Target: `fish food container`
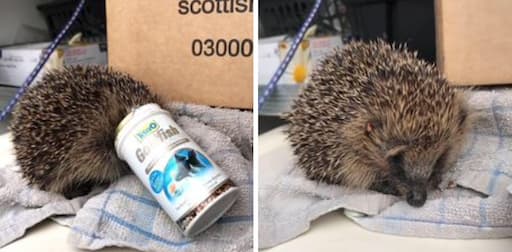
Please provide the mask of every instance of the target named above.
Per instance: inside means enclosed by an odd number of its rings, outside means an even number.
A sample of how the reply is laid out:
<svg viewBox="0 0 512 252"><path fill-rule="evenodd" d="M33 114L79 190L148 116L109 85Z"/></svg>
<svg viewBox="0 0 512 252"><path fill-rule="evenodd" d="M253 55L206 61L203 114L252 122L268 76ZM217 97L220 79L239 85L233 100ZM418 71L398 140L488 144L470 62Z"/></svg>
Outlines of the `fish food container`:
<svg viewBox="0 0 512 252"><path fill-rule="evenodd" d="M239 195L239 190L229 178L174 121L168 111L162 109L156 104L147 104L132 110L121 122L116 131L115 148L118 156L127 163L164 210L178 226L181 231L187 236L194 236L208 228L230 208Z"/></svg>

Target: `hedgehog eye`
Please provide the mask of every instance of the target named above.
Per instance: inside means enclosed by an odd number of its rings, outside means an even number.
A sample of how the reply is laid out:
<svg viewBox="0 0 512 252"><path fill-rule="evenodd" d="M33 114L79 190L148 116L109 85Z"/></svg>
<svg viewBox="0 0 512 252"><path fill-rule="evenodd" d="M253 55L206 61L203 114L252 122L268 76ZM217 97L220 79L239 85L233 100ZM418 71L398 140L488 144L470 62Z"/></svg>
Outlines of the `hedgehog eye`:
<svg viewBox="0 0 512 252"><path fill-rule="evenodd" d="M403 179L405 176L405 172L403 168L403 155L404 154L401 153L388 157L388 161L391 169L391 173L392 173L394 177L396 177L400 179Z"/></svg>
<svg viewBox="0 0 512 252"><path fill-rule="evenodd" d="M400 176L406 173L403 171L404 161L404 153L408 146L404 145L398 145L388 150L385 156L393 173L396 173L397 176Z"/></svg>
<svg viewBox="0 0 512 252"><path fill-rule="evenodd" d="M443 170L445 167L447 158L449 151L450 150L447 150L441 154L437 160L434 166L434 170L439 171L439 170Z"/></svg>
<svg viewBox="0 0 512 252"><path fill-rule="evenodd" d="M466 109L462 109L459 116L459 126L465 125L464 124L466 121L468 114L468 113Z"/></svg>
<svg viewBox="0 0 512 252"><path fill-rule="evenodd" d="M397 154L389 157L388 160L391 166L391 167L396 168L400 168L402 167L403 159L403 155L400 153Z"/></svg>

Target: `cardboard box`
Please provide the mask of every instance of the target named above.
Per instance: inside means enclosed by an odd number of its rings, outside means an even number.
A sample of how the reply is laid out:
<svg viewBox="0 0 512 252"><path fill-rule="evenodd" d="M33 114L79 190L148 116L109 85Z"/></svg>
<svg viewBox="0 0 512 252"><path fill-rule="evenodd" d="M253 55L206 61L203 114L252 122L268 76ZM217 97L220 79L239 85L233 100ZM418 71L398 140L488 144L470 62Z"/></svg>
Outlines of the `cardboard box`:
<svg viewBox="0 0 512 252"><path fill-rule="evenodd" d="M21 86L25 80L32 71L39 61L45 49L48 47L49 43L37 43L33 44L21 45L0 48L0 84L15 86ZM94 44L84 44L69 46L61 46L54 51L49 60L44 67L39 73L34 80L35 83L41 78L44 73L50 69L61 68L64 66L93 64L96 65L107 65L107 59L106 44L92 43Z"/></svg>
<svg viewBox="0 0 512 252"><path fill-rule="evenodd" d="M491 0L487 1L475 0L435 0L437 44L437 59L438 65L449 81L455 85L473 85L506 84L512 83L512 73L510 65L512 58L512 0Z"/></svg>
<svg viewBox="0 0 512 252"><path fill-rule="evenodd" d="M107 0L107 25L109 52L109 63L114 69L126 72L147 84L154 92L168 100L227 107L252 108L253 80L253 0L229 0L223 1L201 0L178 0L174 1L162 0L145 1L135 0Z"/></svg>

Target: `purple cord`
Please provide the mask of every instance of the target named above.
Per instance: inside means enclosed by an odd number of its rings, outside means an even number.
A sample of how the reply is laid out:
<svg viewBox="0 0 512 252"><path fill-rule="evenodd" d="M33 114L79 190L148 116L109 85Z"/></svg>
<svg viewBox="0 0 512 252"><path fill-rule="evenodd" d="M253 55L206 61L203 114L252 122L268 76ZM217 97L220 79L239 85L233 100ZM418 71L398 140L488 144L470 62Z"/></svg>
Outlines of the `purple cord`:
<svg viewBox="0 0 512 252"><path fill-rule="evenodd" d="M294 39L291 47L287 53L284 59L281 63L269 82L266 86L263 94L259 97L258 101L258 105L259 111L267 99L273 92L278 82L291 61L291 60L303 38L312 21L316 15L323 0L316 0L316 1L306 20L301 27L298 33Z"/></svg>
<svg viewBox="0 0 512 252"><path fill-rule="evenodd" d="M85 3L85 0L80 0L73 14L65 26L45 51L41 59L33 70L25 80L22 86L18 90L14 97L10 100L8 104L0 114L0 121L4 121L7 117L12 111L14 107L21 97L25 92L46 63L51 55L64 37L71 26L75 22L83 7Z"/></svg>

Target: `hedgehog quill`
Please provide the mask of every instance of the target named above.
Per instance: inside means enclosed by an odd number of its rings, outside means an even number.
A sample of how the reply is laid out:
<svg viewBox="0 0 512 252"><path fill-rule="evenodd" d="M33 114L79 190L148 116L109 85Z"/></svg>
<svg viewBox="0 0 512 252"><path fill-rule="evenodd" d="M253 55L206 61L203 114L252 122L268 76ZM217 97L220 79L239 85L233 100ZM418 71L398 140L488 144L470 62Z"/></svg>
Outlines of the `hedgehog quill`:
<svg viewBox="0 0 512 252"><path fill-rule="evenodd" d="M453 167L464 141L469 125L468 115L469 111L464 98L464 94L451 87L435 66L418 58L416 53L410 52L403 46L395 46L379 40L370 43L353 42L327 56L312 74L311 83L307 85L295 101L290 112L283 117L289 121L287 133L297 160L297 165L304 170L307 177L313 180L356 188L363 188L404 197L410 206L420 207L425 203L428 191L438 187L446 171Z"/></svg>

